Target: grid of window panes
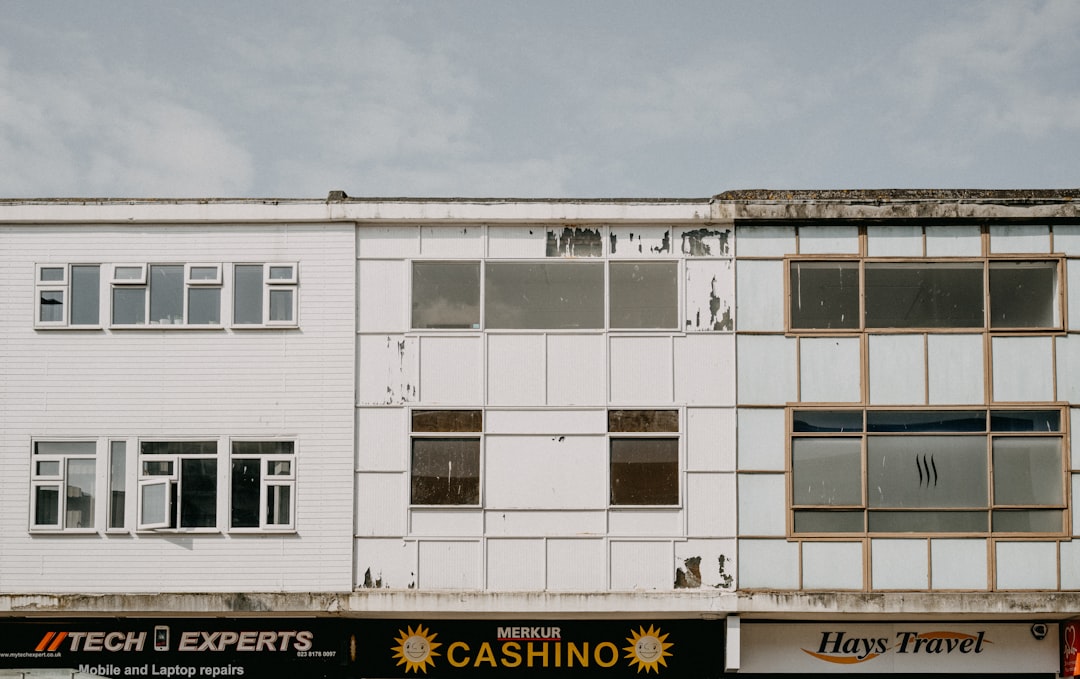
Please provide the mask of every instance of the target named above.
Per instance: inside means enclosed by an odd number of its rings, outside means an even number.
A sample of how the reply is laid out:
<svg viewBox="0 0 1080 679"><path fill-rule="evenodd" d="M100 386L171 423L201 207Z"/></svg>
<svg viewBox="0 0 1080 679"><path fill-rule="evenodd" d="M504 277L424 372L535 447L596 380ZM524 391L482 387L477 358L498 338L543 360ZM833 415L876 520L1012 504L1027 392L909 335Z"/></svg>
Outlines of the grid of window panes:
<svg viewBox="0 0 1080 679"><path fill-rule="evenodd" d="M677 261L416 261L412 263L411 327L415 329L573 329L677 329L679 319Z"/></svg>
<svg viewBox="0 0 1080 679"><path fill-rule="evenodd" d="M793 331L936 328L1008 330L1059 329L1062 324L1059 299L1060 260L1024 258L933 261L827 260L790 260L789 265L789 324Z"/></svg>
<svg viewBox="0 0 1080 679"><path fill-rule="evenodd" d="M1061 534L1066 530L1065 454L1062 410L1043 409L869 410L851 409L795 409L791 410L790 469L794 534L862 533Z"/></svg>

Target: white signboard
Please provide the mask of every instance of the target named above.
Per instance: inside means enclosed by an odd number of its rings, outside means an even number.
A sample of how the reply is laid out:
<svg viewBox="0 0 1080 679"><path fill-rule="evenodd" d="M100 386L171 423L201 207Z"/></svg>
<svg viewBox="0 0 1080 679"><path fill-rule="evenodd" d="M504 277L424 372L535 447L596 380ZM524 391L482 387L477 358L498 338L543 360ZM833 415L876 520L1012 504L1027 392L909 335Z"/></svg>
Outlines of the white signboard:
<svg viewBox="0 0 1080 679"><path fill-rule="evenodd" d="M744 620L741 627L741 673L998 673L1056 673L1059 669L1057 624L1045 625L1045 637L1037 639L1030 624L958 624L926 622L881 624L837 623L792 624L760 623Z"/></svg>

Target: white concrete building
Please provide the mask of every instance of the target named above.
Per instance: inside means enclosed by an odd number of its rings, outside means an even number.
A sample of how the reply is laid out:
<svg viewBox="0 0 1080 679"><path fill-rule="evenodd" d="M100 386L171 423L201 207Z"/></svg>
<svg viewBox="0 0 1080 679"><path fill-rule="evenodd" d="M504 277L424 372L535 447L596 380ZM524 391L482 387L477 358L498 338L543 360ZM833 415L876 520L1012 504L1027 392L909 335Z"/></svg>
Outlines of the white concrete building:
<svg viewBox="0 0 1080 679"><path fill-rule="evenodd" d="M328 200L0 200L0 366L0 613L0 672L123 675L178 673L329 676L619 674L972 673L1054 674L1064 661L1080 598L1073 440L1080 395L1070 378L1080 360L1080 309L1067 284L1080 276L1080 191L782 192L752 191L681 200L484 200L354 199L334 191Z"/></svg>

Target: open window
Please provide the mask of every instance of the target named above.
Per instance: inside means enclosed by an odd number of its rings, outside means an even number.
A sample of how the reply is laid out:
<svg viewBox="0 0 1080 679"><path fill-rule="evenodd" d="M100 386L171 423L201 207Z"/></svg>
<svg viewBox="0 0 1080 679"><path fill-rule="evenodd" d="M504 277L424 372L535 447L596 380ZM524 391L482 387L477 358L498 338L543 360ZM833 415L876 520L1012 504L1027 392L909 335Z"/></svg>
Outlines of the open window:
<svg viewBox="0 0 1080 679"><path fill-rule="evenodd" d="M139 529L208 529L217 527L217 441L144 441L140 443Z"/></svg>

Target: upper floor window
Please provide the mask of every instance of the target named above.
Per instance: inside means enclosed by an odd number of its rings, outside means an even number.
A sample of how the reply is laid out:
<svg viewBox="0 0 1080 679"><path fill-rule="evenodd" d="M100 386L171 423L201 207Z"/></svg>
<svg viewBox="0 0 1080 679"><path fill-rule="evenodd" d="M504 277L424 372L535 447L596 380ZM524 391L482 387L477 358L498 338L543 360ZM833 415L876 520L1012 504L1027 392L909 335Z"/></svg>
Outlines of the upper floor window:
<svg viewBox="0 0 1080 679"><path fill-rule="evenodd" d="M36 441L33 445L31 484L31 528L35 530L93 530L95 526L96 492L96 440L81 441Z"/></svg>
<svg viewBox="0 0 1080 679"><path fill-rule="evenodd" d="M488 261L415 261L412 266L412 327L416 329L641 329L677 329L679 320L678 291L678 261Z"/></svg>
<svg viewBox="0 0 1080 679"><path fill-rule="evenodd" d="M1064 440L1061 410L805 410L792 410L791 457L791 500L794 534L839 533L866 533L1061 534L1064 530L1066 505Z"/></svg>
<svg viewBox="0 0 1080 679"><path fill-rule="evenodd" d="M609 410L608 417L610 456L610 505L615 506L642 505L679 505L679 438L671 435L679 433L679 412L675 410Z"/></svg>
<svg viewBox="0 0 1080 679"><path fill-rule="evenodd" d="M480 505L480 469L481 447L480 433L483 429L483 412L478 410L417 410L412 412L412 428L410 476L410 503L414 505Z"/></svg>
<svg viewBox="0 0 1080 679"><path fill-rule="evenodd" d="M226 324L227 292L231 292L232 325L238 327L291 327L297 324L298 263L280 263L234 264L230 278L227 264L204 263L39 264L36 268L35 291L35 328L98 327L102 317L113 328L155 327L218 328ZM105 272L104 289L101 278L103 268Z"/></svg>
<svg viewBox="0 0 1080 679"><path fill-rule="evenodd" d="M35 325L39 327L97 327L100 323L100 264L60 264L56 265L37 265L36 270L36 308Z"/></svg>
<svg viewBox="0 0 1080 679"><path fill-rule="evenodd" d="M230 506L230 527L234 529L289 529L294 526L295 484L294 441L245 441L233 440L232 444Z"/></svg>
<svg viewBox="0 0 1080 679"><path fill-rule="evenodd" d="M818 330L974 328L996 330L1054 329L1061 327L1058 260L1003 260L921 261L791 260L789 267L789 319L792 330Z"/></svg>

